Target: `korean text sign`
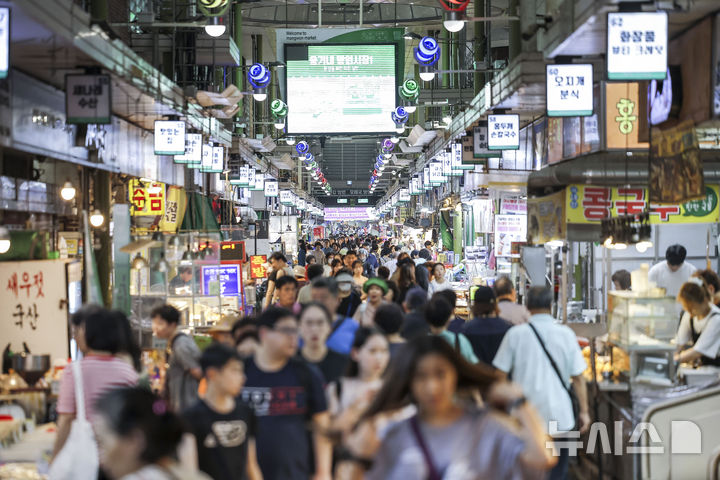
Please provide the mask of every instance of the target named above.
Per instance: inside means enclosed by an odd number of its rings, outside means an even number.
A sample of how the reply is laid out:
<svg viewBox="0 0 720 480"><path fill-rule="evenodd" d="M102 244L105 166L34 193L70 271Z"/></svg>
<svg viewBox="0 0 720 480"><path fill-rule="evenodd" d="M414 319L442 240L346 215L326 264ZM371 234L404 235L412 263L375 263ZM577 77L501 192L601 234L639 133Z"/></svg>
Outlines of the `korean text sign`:
<svg viewBox="0 0 720 480"><path fill-rule="evenodd" d="M213 266L202 266L202 278L203 294L207 295L238 296L240 291L239 286L239 265L218 265Z"/></svg>
<svg viewBox="0 0 720 480"><path fill-rule="evenodd" d="M131 211L131 215L138 216L152 215L153 216L165 214L165 184L158 182L144 183L133 178L129 183L129 200L132 206Z"/></svg>
<svg viewBox="0 0 720 480"><path fill-rule="evenodd" d="M716 223L719 219L718 199L720 195L720 188L715 185L705 185L706 194L704 198L679 204L664 204L648 202L648 193L646 188L627 188L579 185L569 185L566 190L566 208L567 222L575 224L600 224L601 220L605 218L644 213L646 207L649 203L650 219L650 224Z"/></svg>
<svg viewBox="0 0 720 480"><path fill-rule="evenodd" d="M267 277L267 255L256 255L250 257L250 269L251 279L261 279Z"/></svg>
<svg viewBox="0 0 720 480"><path fill-rule="evenodd" d="M12 351L22 351L23 342L26 342L31 351L38 354L50 354L53 359L65 359L68 355L68 316L63 301L68 299L68 292L66 286L66 263L62 260L39 260L41 261L0 262L0 300L5 307L0 314L0 327L3 333L3 345L10 343Z"/></svg>
<svg viewBox="0 0 720 480"><path fill-rule="evenodd" d="M154 153L157 155L185 155L185 141L186 137L185 122L181 121L173 121L157 120L154 124Z"/></svg>
<svg viewBox="0 0 720 480"><path fill-rule="evenodd" d="M277 181L273 180L266 180L264 186L264 197L277 197L279 193L279 185Z"/></svg>
<svg viewBox="0 0 720 480"><path fill-rule="evenodd" d="M519 115L515 114L503 114L499 115L488 115L488 149L493 150L515 150L519 149Z"/></svg>
<svg viewBox="0 0 720 480"><path fill-rule="evenodd" d="M618 12L608 14L607 23L607 74L609 80L640 80L665 79L667 71L668 18L666 12Z"/></svg>
<svg viewBox="0 0 720 480"><path fill-rule="evenodd" d="M511 248L512 242L523 242L526 240L527 220L526 215L495 215L495 255L499 257L511 255Z"/></svg>
<svg viewBox="0 0 720 480"><path fill-rule="evenodd" d="M186 134L185 151L184 155L178 155L174 157L175 163L184 163L199 164L202 160L202 134L189 133L191 134Z"/></svg>
<svg viewBox="0 0 720 480"><path fill-rule="evenodd" d="M592 64L570 64L562 65L546 65L546 90L547 112L549 117L562 116L588 116L593 114L593 69Z"/></svg>
<svg viewBox="0 0 720 480"><path fill-rule="evenodd" d="M78 124L110 124L112 115L111 98L111 84L110 75L103 74L97 75L80 75L68 74L65 78L66 104L66 111L67 123Z"/></svg>

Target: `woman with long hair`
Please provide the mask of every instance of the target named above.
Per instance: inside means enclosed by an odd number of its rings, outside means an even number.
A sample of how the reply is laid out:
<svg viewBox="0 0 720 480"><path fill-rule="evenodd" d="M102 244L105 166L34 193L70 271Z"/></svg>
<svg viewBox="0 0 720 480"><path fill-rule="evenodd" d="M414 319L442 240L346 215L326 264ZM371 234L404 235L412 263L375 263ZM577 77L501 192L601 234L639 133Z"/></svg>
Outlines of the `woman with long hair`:
<svg viewBox="0 0 720 480"><path fill-rule="evenodd" d="M360 426L365 429L365 439L350 444L357 458L375 457L366 478L371 480L438 479L446 478L465 479L542 478L545 473L556 461L547 447L542 423L535 409L528 404L517 386L504 381L489 366L468 364L444 339L433 336L423 336L412 340L402 347L394 358L381 389L361 419ZM393 425L378 445L378 430L372 420L383 413L396 411L412 404L417 408L417 415ZM490 408L477 408L472 400L473 393L480 393Z"/></svg>
<svg viewBox="0 0 720 480"><path fill-rule="evenodd" d="M401 305L405 299L406 293L416 285L415 274L415 270L412 262L407 262L398 267L398 277L397 284L399 292L398 296L394 301Z"/></svg>
<svg viewBox="0 0 720 480"><path fill-rule="evenodd" d="M675 361L684 362L700 363L704 365L720 366L720 309L713 304L711 294L706 285L701 278L693 277L681 287L677 299L686 313L683 316L677 333L676 344L679 348L690 347L675 354Z"/></svg>

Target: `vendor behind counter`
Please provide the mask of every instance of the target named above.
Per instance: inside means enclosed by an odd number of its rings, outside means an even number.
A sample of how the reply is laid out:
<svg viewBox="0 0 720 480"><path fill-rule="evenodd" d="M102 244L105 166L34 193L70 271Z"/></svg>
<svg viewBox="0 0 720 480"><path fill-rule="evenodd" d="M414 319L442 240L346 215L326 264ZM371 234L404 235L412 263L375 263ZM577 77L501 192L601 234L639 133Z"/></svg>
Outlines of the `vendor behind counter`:
<svg viewBox="0 0 720 480"><path fill-rule="evenodd" d="M676 338L676 343L680 348L692 345L675 355L675 360L682 363L687 362L691 363L698 362L704 365L710 365L720 367L720 309L712 303L712 296L705 283L701 278L693 277L680 288L678 299L686 313L683 315Z"/></svg>

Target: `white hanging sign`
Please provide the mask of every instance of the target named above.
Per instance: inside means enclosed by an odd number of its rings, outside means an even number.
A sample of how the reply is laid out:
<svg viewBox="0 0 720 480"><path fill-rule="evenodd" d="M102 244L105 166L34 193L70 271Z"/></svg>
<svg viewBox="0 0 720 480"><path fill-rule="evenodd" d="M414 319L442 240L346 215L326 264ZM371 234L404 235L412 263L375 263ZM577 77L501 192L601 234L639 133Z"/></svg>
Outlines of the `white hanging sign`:
<svg viewBox="0 0 720 480"><path fill-rule="evenodd" d="M10 9L7 7L0 7L0 79L7 78L9 72L10 58L9 52L10 48Z"/></svg>
<svg viewBox="0 0 720 480"><path fill-rule="evenodd" d="M452 152L445 152L441 154L442 170L443 176L448 177L452 176Z"/></svg>
<svg viewBox="0 0 720 480"><path fill-rule="evenodd" d="M249 189L253 190L255 186L256 176L255 169L250 167L247 167L248 171L248 185Z"/></svg>
<svg viewBox="0 0 720 480"><path fill-rule="evenodd" d="M239 174L238 185L242 187L248 187L249 183L249 170L250 170L248 166L241 166L239 170Z"/></svg>
<svg viewBox="0 0 720 480"><path fill-rule="evenodd" d="M299 199L297 203L297 206L298 210L303 211L305 211L306 210L307 204L305 200L303 199Z"/></svg>
<svg viewBox="0 0 720 480"><path fill-rule="evenodd" d="M260 173L262 172L255 171L255 181L254 186L250 189L253 191L264 191L265 179L264 174Z"/></svg>
<svg viewBox="0 0 720 480"><path fill-rule="evenodd" d="M65 79L66 105L66 124L110 124L112 119L111 94L111 82L110 75L104 74L93 75L79 74L66 74ZM2 61L2 56L0 52L0 66ZM1 8L0 15L4 15ZM0 17L0 26L3 21Z"/></svg>
<svg viewBox="0 0 720 480"><path fill-rule="evenodd" d="M429 164L429 178L430 182L433 186L437 186L447 181L443 175L443 167L441 162L437 161L434 161Z"/></svg>
<svg viewBox="0 0 720 480"><path fill-rule="evenodd" d="M207 172L211 170L212 166L212 160L213 146L210 144L202 144L202 152L201 165L200 170L203 172Z"/></svg>
<svg viewBox="0 0 720 480"><path fill-rule="evenodd" d="M515 150L519 149L519 115L515 114L488 115L488 148L491 150Z"/></svg>
<svg viewBox="0 0 720 480"><path fill-rule="evenodd" d="M170 121L158 120L154 122L154 153L157 155L185 155L185 122L181 121Z"/></svg>
<svg viewBox="0 0 720 480"><path fill-rule="evenodd" d="M547 115L551 117L576 116L590 116L593 112L593 64L566 64L564 65L546 65L546 99Z"/></svg>
<svg viewBox="0 0 720 480"><path fill-rule="evenodd" d="M429 166L423 168L423 180L422 184L423 186L423 190L431 190L432 186L430 182L430 170Z"/></svg>
<svg viewBox="0 0 720 480"><path fill-rule="evenodd" d="M264 189L265 197L277 197L279 193L279 183L275 180L266 179L264 183Z"/></svg>
<svg viewBox="0 0 720 480"><path fill-rule="evenodd" d="M398 202L402 203L406 203L410 201L410 194L409 189L405 188L401 188L399 191Z"/></svg>
<svg viewBox="0 0 720 480"><path fill-rule="evenodd" d="M608 14L607 23L607 75L609 80L665 80L668 67L667 57L668 33L668 18L666 12L617 12Z"/></svg>
<svg viewBox="0 0 720 480"><path fill-rule="evenodd" d="M174 158L175 163L202 163L202 134L189 133L191 134L186 134L185 141L185 153L182 155L176 155Z"/></svg>
<svg viewBox="0 0 720 480"><path fill-rule="evenodd" d="M215 173L222 173L224 169L224 146L215 146L212 148L212 152L211 169L208 171Z"/></svg>

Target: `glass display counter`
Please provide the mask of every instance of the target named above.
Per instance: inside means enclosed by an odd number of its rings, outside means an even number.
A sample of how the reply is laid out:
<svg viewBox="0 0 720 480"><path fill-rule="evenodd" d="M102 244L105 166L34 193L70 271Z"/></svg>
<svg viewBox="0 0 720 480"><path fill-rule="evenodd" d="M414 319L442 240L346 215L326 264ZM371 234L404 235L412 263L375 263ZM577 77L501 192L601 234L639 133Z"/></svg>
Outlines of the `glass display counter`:
<svg viewBox="0 0 720 480"><path fill-rule="evenodd" d="M181 314L181 323L186 330L194 332L205 330L219 321L223 315L238 313L242 290L241 283L242 276L240 264L220 264L220 235L211 233L188 233L175 235L165 235L163 239L153 242L147 249L147 262L135 262L141 268L132 268L130 276L130 291L132 303L132 316L144 326L149 326L151 313L154 308L167 303L178 309Z"/></svg>

